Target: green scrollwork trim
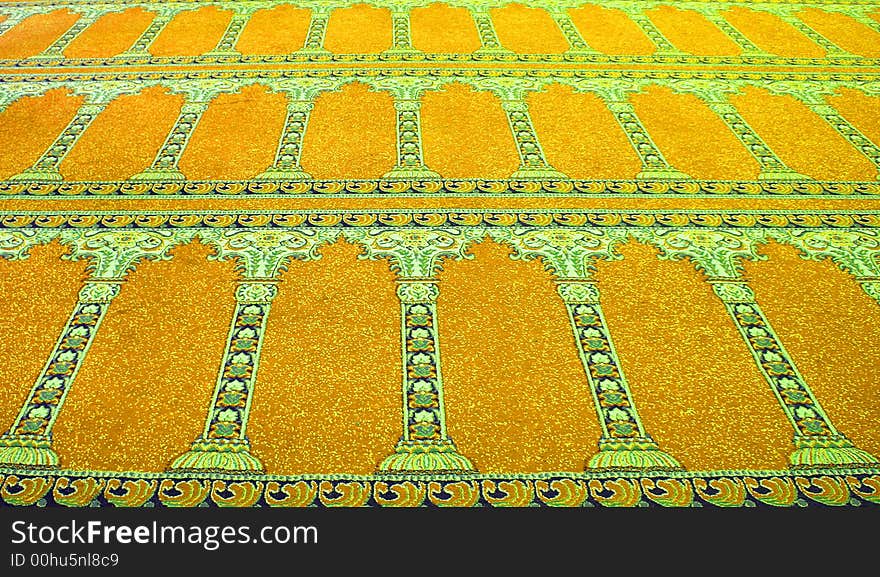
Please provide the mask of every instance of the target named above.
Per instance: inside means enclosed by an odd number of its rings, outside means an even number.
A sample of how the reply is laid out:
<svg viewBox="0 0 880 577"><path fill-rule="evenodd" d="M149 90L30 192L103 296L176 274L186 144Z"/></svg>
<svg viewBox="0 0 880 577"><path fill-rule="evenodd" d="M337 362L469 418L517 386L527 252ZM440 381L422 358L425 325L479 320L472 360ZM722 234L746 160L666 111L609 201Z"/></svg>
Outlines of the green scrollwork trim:
<svg viewBox="0 0 880 577"><path fill-rule="evenodd" d="M174 459L170 466L170 470L179 471L220 472L238 471L245 472L263 472L263 464L250 453L250 443L245 439L200 439L192 444L191 450Z"/></svg>
<svg viewBox="0 0 880 577"><path fill-rule="evenodd" d="M385 458L378 466L378 471L434 474L447 472L452 473L461 473L475 471L473 463L459 452L451 440L416 440L406 441L402 440L396 445L394 453Z"/></svg>
<svg viewBox="0 0 880 577"><path fill-rule="evenodd" d="M794 439L795 451L790 455L789 460L793 469L825 468L837 466L846 467L862 465L872 465L878 463L878 459L869 453L856 447L851 441L841 434L821 437L802 435L796 435Z"/></svg>
<svg viewBox="0 0 880 577"><path fill-rule="evenodd" d="M600 439L599 444L599 451L587 460L586 470L640 471L641 472L654 470L658 471L683 470L681 464L669 454L659 449L656 443L649 437L628 439Z"/></svg>

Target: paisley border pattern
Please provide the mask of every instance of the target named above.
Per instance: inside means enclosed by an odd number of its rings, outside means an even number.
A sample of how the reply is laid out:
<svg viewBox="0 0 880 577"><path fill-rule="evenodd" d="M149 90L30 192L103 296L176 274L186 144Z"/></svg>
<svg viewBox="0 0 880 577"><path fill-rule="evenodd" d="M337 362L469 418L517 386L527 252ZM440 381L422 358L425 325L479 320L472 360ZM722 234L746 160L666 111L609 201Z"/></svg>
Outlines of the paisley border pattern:
<svg viewBox="0 0 880 577"><path fill-rule="evenodd" d="M13 506L118 507L603 507L875 507L880 505L880 468L817 471L807 474L781 471L688 473L653 475L554 473L526 475L376 475L372 476L338 475L258 476L204 475L57 471L53 473L0 469L0 508Z"/></svg>

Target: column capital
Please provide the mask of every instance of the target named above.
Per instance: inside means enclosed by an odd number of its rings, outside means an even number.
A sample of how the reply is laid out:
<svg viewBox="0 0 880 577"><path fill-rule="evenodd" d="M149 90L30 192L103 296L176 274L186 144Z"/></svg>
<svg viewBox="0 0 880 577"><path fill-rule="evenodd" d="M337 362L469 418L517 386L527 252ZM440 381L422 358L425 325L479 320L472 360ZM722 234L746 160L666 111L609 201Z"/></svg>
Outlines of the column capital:
<svg viewBox="0 0 880 577"><path fill-rule="evenodd" d="M755 303L755 294L748 285L746 280L741 278L737 279L723 279L711 278L707 280L711 285L716 295L726 304L747 303Z"/></svg>
<svg viewBox="0 0 880 577"><path fill-rule="evenodd" d="M417 280L413 279L398 279L397 295L401 302L409 304L420 303L435 303L439 295L439 287L437 281L432 279L425 280L421 279Z"/></svg>
<svg viewBox="0 0 880 577"><path fill-rule="evenodd" d="M349 241L357 243L363 247L363 253L358 258L376 260L381 258L388 259L392 270L402 279L433 279L442 268L442 259L449 258L458 260L474 258L468 252L470 244L483 239L484 232L480 230L461 228L439 229L405 228L394 230L365 228L346 229L344 235Z"/></svg>
<svg viewBox="0 0 880 577"><path fill-rule="evenodd" d="M556 281L558 294L566 304L595 304L600 302L600 294L595 282L590 280L576 279L564 279Z"/></svg>
<svg viewBox="0 0 880 577"><path fill-rule="evenodd" d="M92 280L87 280L79 292L78 299L79 303L97 303L106 304L113 300L120 292L124 279L96 279Z"/></svg>
<svg viewBox="0 0 880 577"><path fill-rule="evenodd" d="M236 288L235 295L236 302L240 304L267 304L272 302L277 295L279 280L271 279L244 279L239 282Z"/></svg>

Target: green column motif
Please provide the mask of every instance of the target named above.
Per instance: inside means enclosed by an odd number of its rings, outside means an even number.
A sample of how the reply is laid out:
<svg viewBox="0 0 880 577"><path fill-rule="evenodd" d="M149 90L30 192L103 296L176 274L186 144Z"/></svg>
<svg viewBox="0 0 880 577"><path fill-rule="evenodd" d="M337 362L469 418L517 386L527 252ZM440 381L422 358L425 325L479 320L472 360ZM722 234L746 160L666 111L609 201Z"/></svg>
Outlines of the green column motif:
<svg viewBox="0 0 880 577"><path fill-rule="evenodd" d="M142 172L131 177L131 180L184 180L185 176L178 168L179 161L194 130L209 105L209 101L185 101L172 129L156 156L151 166Z"/></svg>
<svg viewBox="0 0 880 577"><path fill-rule="evenodd" d="M805 180L809 178L792 170L779 158L752 128L733 105L726 102L709 101L708 105L711 110L716 113L745 147L752 156L760 165L759 180Z"/></svg>
<svg viewBox="0 0 880 577"><path fill-rule="evenodd" d="M422 141L420 111L422 94L427 90L438 88L439 83L432 79L426 78L405 77L380 79L370 83L376 90L386 90L393 95L397 122L397 165L382 177L388 179L437 179L441 176L427 167L424 160Z"/></svg>
<svg viewBox="0 0 880 577"><path fill-rule="evenodd" d="M320 92L336 90L339 86L337 82L327 79L307 79L303 78L289 81L283 80L272 84L275 91L285 93L288 99L287 111L283 131L280 138L273 165L254 178L259 179L296 181L307 180L313 178L300 165L303 141L315 100Z"/></svg>
<svg viewBox="0 0 880 577"><path fill-rule="evenodd" d="M272 300L277 294L277 285L270 281L250 281L240 283L235 293L236 309L228 336L223 360L202 436L192 444L191 450L176 458L171 465L171 470L228 471L262 471L263 467L259 460L250 453L250 442L246 435L247 420L251 404L253 388L256 380L261 344Z"/></svg>
<svg viewBox="0 0 880 577"><path fill-rule="evenodd" d="M185 95L185 101L175 122L169 134L159 150L150 167L130 178L130 180L185 180L185 176L179 169L178 165L181 157L194 131L213 98L221 92L234 93L238 88L234 83L221 81L211 83L202 81L202 85L191 86L181 90Z"/></svg>
<svg viewBox="0 0 880 577"><path fill-rule="evenodd" d="M440 178L439 174L431 170L425 165L422 145L420 113L421 102L417 99L395 99L394 104L397 120L397 165L383 177L387 179L433 179Z"/></svg>
<svg viewBox="0 0 880 577"><path fill-rule="evenodd" d="M29 12L20 12L16 11L11 14L3 12L9 16L0 23L0 36L1 36L22 22L27 17L32 14Z"/></svg>
<svg viewBox="0 0 880 577"><path fill-rule="evenodd" d="M774 393L780 406L794 429L794 450L789 459L791 466L797 468L840 466L856 466L877 463L875 457L853 445L842 433L838 432L812 392L756 301L753 292L742 275L740 258L761 259L756 251L758 242L763 241L763 232L758 230L747 233L742 231L675 230L666 229L637 233L644 241L659 247L662 258L676 260L688 258L705 274L715 293L723 303L751 353L759 370Z"/></svg>
<svg viewBox="0 0 880 577"><path fill-rule="evenodd" d="M488 6L469 6L470 11L480 39L481 47L474 53L486 55L512 55L513 51L502 47L490 15Z"/></svg>
<svg viewBox="0 0 880 577"><path fill-rule="evenodd" d="M626 240L626 232L614 229L564 229L554 230L508 229L489 232L493 239L511 246L515 251L510 257L518 261L540 259L547 270L555 276L558 292L566 307L580 358L586 374L602 432L598 445L599 451L586 460L586 470L630 470L637 471L682 469L681 465L671 456L660 449L642 424L628 382L613 344L600 302L599 290L592 278L595 261L600 258L614 260L622 258L615 252L615 247Z"/></svg>
<svg viewBox="0 0 880 577"><path fill-rule="evenodd" d="M419 54L419 51L414 48L412 43L410 15L408 8L391 6L392 30L392 47L385 52L386 54L401 55L412 55Z"/></svg>
<svg viewBox="0 0 880 577"><path fill-rule="evenodd" d="M728 100L728 93L737 90L732 87L726 87L710 82L689 80L675 83L672 87L676 91L693 93L708 105L711 110L716 113L760 165L759 180L809 180L809 177L799 174L787 166L783 162L762 139Z"/></svg>
<svg viewBox="0 0 880 577"><path fill-rule="evenodd" d="M568 54L600 54L600 52L590 47L572 20L565 8L559 7L548 11L556 23L569 45Z"/></svg>
<svg viewBox="0 0 880 577"><path fill-rule="evenodd" d="M26 82L24 83L5 83L0 86L0 113L4 112L12 103L22 98L31 97L38 97L43 95L49 90L56 87L58 85L50 85L34 82Z"/></svg>
<svg viewBox="0 0 880 577"><path fill-rule="evenodd" d="M101 16L110 11L88 11L80 11L80 16L76 22L59 38L55 41L41 53L32 57L35 59L64 59L63 51L84 31L96 21Z"/></svg>
<svg viewBox="0 0 880 577"><path fill-rule="evenodd" d="M707 6L693 6L688 8L698 12L723 32L727 36L740 47L742 56L769 56L768 53L757 46L735 27L728 22L720 12L719 8L709 5Z"/></svg>
<svg viewBox="0 0 880 577"><path fill-rule="evenodd" d="M673 45L654 24L648 16L644 13L644 7L634 4L624 4L615 6L624 12L642 31L649 40L653 43L656 48L656 54L665 55L663 54L676 55L683 53Z"/></svg>
<svg viewBox="0 0 880 577"><path fill-rule="evenodd" d="M52 448L52 429L111 302L119 293L125 275L142 259L158 260L169 258L166 253L177 241L171 232L71 230L64 230L60 236L61 243L73 245L72 253L62 258L71 259L90 258L91 275L79 292L78 300L56 344L12 426L0 438L0 464L22 465L30 467L58 467L60 459Z"/></svg>
<svg viewBox="0 0 880 577"><path fill-rule="evenodd" d="M870 7L861 9L861 10L856 6L839 7L836 11L844 14L852 18L863 25L866 26L875 32L880 33L880 21L873 19L869 14L876 9Z"/></svg>
<svg viewBox="0 0 880 577"><path fill-rule="evenodd" d="M826 53L826 57L850 57L854 56L833 43L799 18L793 11L787 10L780 10L774 7L770 12L776 15L782 20L793 27L816 44L820 46Z"/></svg>
<svg viewBox="0 0 880 577"><path fill-rule="evenodd" d="M335 229L302 229L278 231L200 231L201 242L217 248L213 260L236 259L238 272L243 276L235 291L236 305L213 395L202 434L192 445L190 450L173 460L169 469L191 471L263 471L263 465L251 452L246 430L257 377L262 343L272 302L278 291L278 275L285 270L290 259L309 260L320 258L317 248L339 236Z"/></svg>
<svg viewBox="0 0 880 577"><path fill-rule="evenodd" d="M10 177L9 180L38 180L61 181L62 177L58 167L85 131L94 120L116 96L122 93L136 91L131 84L116 83L115 85L108 83L108 86L98 86L94 92L86 93L85 101L77 111L72 119L53 143L39 158L32 166L18 174Z"/></svg>
<svg viewBox="0 0 880 577"><path fill-rule="evenodd" d="M549 165L537 137L525 97L528 92L537 89L538 85L523 79L491 78L472 83L477 90L491 90L500 97L503 110L505 111L520 159L520 167L511 175L511 179L568 179L566 175Z"/></svg>
<svg viewBox="0 0 880 577"><path fill-rule="evenodd" d="M256 6L240 6L234 3L231 7L234 11L229 23L216 47L204 56L237 56L241 54L235 48L240 36L253 13L260 8Z"/></svg>
<svg viewBox="0 0 880 577"><path fill-rule="evenodd" d="M651 138L635 111L634 106L626 100L626 95L615 90L607 91L595 91L603 100L626 135L632 146L642 162L642 170L635 176L639 179L649 180L660 179L686 180L691 178L688 175L674 168L665 158Z"/></svg>
<svg viewBox="0 0 880 577"><path fill-rule="evenodd" d="M146 57L150 56L149 48L155 40L181 9L175 7L157 6L151 4L149 9L156 14L150 24L129 49L119 55L121 57Z"/></svg>
<svg viewBox="0 0 880 577"><path fill-rule="evenodd" d="M818 261L829 259L836 264L844 271L852 275L866 293L880 304L880 238L880 234L873 230L843 230L773 229L766 234L779 242L793 246L798 249L804 258Z"/></svg>
<svg viewBox="0 0 880 577"><path fill-rule="evenodd" d="M539 142L529 113L528 104L523 100L502 100L502 106L507 116L510 128L516 143L518 153L520 157L520 168L511 175L511 179L567 179L567 176L549 165Z"/></svg>
<svg viewBox="0 0 880 577"><path fill-rule="evenodd" d="M403 370L402 395L402 435L393 452L380 463L378 468L382 471L438 473L474 471L474 467L466 457L459 453L452 439L447 433L436 304L439 289L435 274L440 271L442 258L468 258L467 247L477 239L473 231L462 229L411 229L393 230L371 229L352 229L346 232L346 237L364 247L363 259L389 258L393 271L398 274L398 295L401 305L401 339Z"/></svg>
<svg viewBox="0 0 880 577"><path fill-rule="evenodd" d="M311 175L304 171L300 164L300 160L303 140L313 106L312 102L297 100L289 100L287 107L287 113L282 134L275 157L275 161L271 167L256 177L258 179L285 180L298 181L311 179Z"/></svg>
<svg viewBox="0 0 880 577"><path fill-rule="evenodd" d="M330 53L324 46L324 41L329 20L331 8L317 5L311 6L311 17L304 46L299 52L308 54L319 55L329 55Z"/></svg>
<svg viewBox="0 0 880 577"><path fill-rule="evenodd" d="M821 117L853 146L872 162L878 170L877 179L880 179L880 148L866 136L857 128L848 121L832 106L822 103L821 104L813 102L812 99L808 99L806 103L812 111Z"/></svg>

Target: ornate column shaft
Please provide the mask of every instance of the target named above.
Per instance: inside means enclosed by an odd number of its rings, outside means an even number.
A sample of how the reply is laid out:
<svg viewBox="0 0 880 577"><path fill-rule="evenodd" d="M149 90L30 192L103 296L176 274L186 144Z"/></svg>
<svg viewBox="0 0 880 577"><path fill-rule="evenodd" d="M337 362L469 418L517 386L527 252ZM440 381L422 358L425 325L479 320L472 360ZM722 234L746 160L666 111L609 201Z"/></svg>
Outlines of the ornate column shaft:
<svg viewBox="0 0 880 577"><path fill-rule="evenodd" d="M277 281L269 279L249 279L238 284L235 295L236 307L216 385L202 435L193 443L190 450L175 459L169 468L173 470L208 471L262 471L263 467L259 460L250 453L250 445L246 430L259 363L262 341L272 301L277 294Z"/></svg>
<svg viewBox="0 0 880 577"><path fill-rule="evenodd" d="M158 152L151 166L139 174L132 176L130 180L182 180L186 177L178 168L179 161L194 131L214 95L210 95L199 101L188 100L183 104L178 117L171 131Z"/></svg>
<svg viewBox="0 0 880 577"><path fill-rule="evenodd" d="M805 102L810 109L824 120L860 152L873 163L878 170L877 178L880 179L880 148L859 130L842 116L834 107L819 101L812 97L800 97L801 101Z"/></svg>
<svg viewBox="0 0 880 577"><path fill-rule="evenodd" d="M324 41L329 20L331 8L326 7L311 6L311 17L304 46L299 52L310 54L314 54L329 55L330 53L324 46Z"/></svg>
<svg viewBox="0 0 880 577"><path fill-rule="evenodd" d="M590 47L577 28L565 8L557 8L548 10L551 16L554 20L568 43L570 48L566 53L573 54L599 54L600 52Z"/></svg>
<svg viewBox="0 0 880 577"><path fill-rule="evenodd" d="M23 14L14 14L16 15L11 15L1 22L0 23L0 36L1 36L19 24L27 17Z"/></svg>
<svg viewBox="0 0 880 577"><path fill-rule="evenodd" d="M810 178L796 172L790 168L778 157L745 120L734 106L725 100L717 99L709 95L699 95L727 126L740 141L760 166L759 180L805 180Z"/></svg>
<svg viewBox="0 0 880 577"><path fill-rule="evenodd" d="M627 4L619 7L632 21L636 23L645 35L655 45L657 54L682 54L682 52L671 43L654 24L648 16L644 13L643 8L637 5L629 5Z"/></svg>
<svg viewBox="0 0 880 577"><path fill-rule="evenodd" d="M74 40L100 17L107 12L86 11L80 14L77 20L61 37L56 40L40 54L33 56L36 59L60 59L64 58L63 52L70 44Z"/></svg>
<svg viewBox="0 0 880 577"><path fill-rule="evenodd" d="M522 99L511 100L506 99L502 101L502 106L506 114L517 148L520 159L520 168L510 176L514 179L567 179L567 176L551 167L548 163L538 140L529 112L527 103Z"/></svg>
<svg viewBox="0 0 880 577"><path fill-rule="evenodd" d="M476 52L476 54L514 54L511 50L504 48L501 44L490 15L488 6L471 6L469 8L481 42L481 47Z"/></svg>
<svg viewBox="0 0 880 577"><path fill-rule="evenodd" d="M815 397L755 300L752 290L743 278L709 278L716 295L721 299L754 358L758 368L771 388L794 430L795 451L789 456L792 467L811 467L877 464L875 457L856 447L842 434L837 431Z"/></svg>
<svg viewBox="0 0 880 577"><path fill-rule="evenodd" d="M417 99L405 99L396 97L394 103L397 119L397 145L398 153L396 166L382 177L392 179L425 179L440 178L439 174L431 170L425 165L421 136L420 108L421 102Z"/></svg>
<svg viewBox="0 0 880 577"><path fill-rule="evenodd" d="M411 30L410 14L408 9L404 7L392 7L391 11L392 25L392 47L384 53L389 54L403 55L412 54L417 54L420 52L414 48L412 43Z"/></svg>
<svg viewBox="0 0 880 577"><path fill-rule="evenodd" d="M826 57L851 57L853 55L833 43L799 18L794 13L787 10L774 10L770 12L776 15L785 22L793 27L816 44L820 46L826 53Z"/></svg>
<svg viewBox="0 0 880 577"><path fill-rule="evenodd" d="M689 8L697 11L718 28L727 36L741 48L742 52L742 56L766 56L769 54L761 49L736 28L727 21L716 7L710 6L695 8Z"/></svg>
<svg viewBox="0 0 880 577"><path fill-rule="evenodd" d="M434 473L446 471L460 472L474 470L473 465L466 457L460 454L446 431L446 421L444 405L436 306L439 288L435 279L401 277L398 281L397 293L401 303L401 333L403 369L403 434L393 453L381 462L378 469L385 471L429 472Z"/></svg>
<svg viewBox="0 0 880 577"><path fill-rule="evenodd" d="M670 165L651 138L638 117L632 104L621 98L616 98L612 95L597 93L605 102L626 135L642 163L642 169L636 176L640 179L689 179L689 176Z"/></svg>
<svg viewBox="0 0 880 577"><path fill-rule="evenodd" d="M253 13L258 9L254 7L241 7L234 5L232 7L234 11L231 19L223 35L215 48L204 55L206 56L237 56L241 54L235 48L237 42L241 34Z"/></svg>
<svg viewBox="0 0 880 577"><path fill-rule="evenodd" d="M286 119L273 164L270 168L256 177L257 179L284 180L308 180L312 176L302 169L300 161L303 140L313 106L313 102L292 99L288 101Z"/></svg>
<svg viewBox="0 0 880 577"><path fill-rule="evenodd" d="M155 13L155 17L146 29L128 50L119 55L121 57L139 57L150 56L149 49L154 41L171 21L177 13L172 7L161 7ZM150 6L151 11L155 9Z"/></svg>
<svg viewBox="0 0 880 577"><path fill-rule="evenodd" d="M681 469L681 465L671 456L660 450L656 443L646 431L640 419L625 376L611 338L599 300L599 291L594 282L586 279L558 279L557 289L566 306L580 357L586 373L602 431L598 452L587 461L586 469L609 469L620 470Z"/></svg>
<svg viewBox="0 0 880 577"><path fill-rule="evenodd" d="M66 398L112 300L119 294L122 279L92 279L86 283L80 291L78 300L47 362L32 388L13 425L0 438L0 464L10 464L34 467L58 467L59 457L52 449L52 429Z"/></svg>
<svg viewBox="0 0 880 577"><path fill-rule="evenodd" d="M846 8L838 11L852 18L858 22L866 26L876 32L880 34L880 21L871 18L869 14L874 10L869 7L861 9L857 6L846 6Z"/></svg>
<svg viewBox="0 0 880 577"><path fill-rule="evenodd" d="M87 128L109 103L109 99L101 99L97 102L90 102L88 97L86 102L79 108L73 118L50 146L31 167L16 175L12 176L9 180L42 180L61 181L62 177L59 171L59 166Z"/></svg>

